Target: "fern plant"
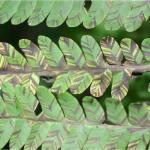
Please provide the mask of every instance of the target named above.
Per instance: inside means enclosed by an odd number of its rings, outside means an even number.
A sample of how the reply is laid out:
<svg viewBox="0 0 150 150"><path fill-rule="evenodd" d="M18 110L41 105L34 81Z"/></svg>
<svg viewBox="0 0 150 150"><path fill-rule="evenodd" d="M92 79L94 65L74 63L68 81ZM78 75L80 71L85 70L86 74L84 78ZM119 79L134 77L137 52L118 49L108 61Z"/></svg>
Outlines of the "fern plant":
<svg viewBox="0 0 150 150"><path fill-rule="evenodd" d="M150 13L150 2L147 0L139 0L141 1L129 0L130 1L122 0L124 1L116 0L117 1L109 0L105 1L91 0L91 4L89 9L86 8L84 4L85 4L86 0L82 0L78 1L74 0L69 0L69 2L66 0L57 1L51 0L33 0L35 1L17 0L14 4L14 2L10 0L4 1L6 0L1 0L0 5L0 23L2 24L6 22L11 19L12 24L16 25L21 23L28 19L28 23L30 26L34 26L42 22L46 17L46 23L48 27L55 27L59 26L66 20L67 25L70 27L75 27L83 23L84 27L88 29L96 27L100 24L104 24L105 28L109 30L116 30L123 26L124 26L126 30L130 32L134 31L140 27L144 21L149 19Z"/></svg>
<svg viewBox="0 0 150 150"><path fill-rule="evenodd" d="M149 108L148 104L133 104L129 105L129 111L128 115L120 101L127 94L128 88L128 83L133 73L149 71L149 65L148 48L150 44L150 39L145 39L142 43L142 50L132 39L123 39L119 45L112 37L106 37L101 40L99 45L90 35L84 35L81 40L81 48L72 40L61 36L59 42L59 47L47 37L41 36L38 37L38 46L29 40L23 39L19 41L19 45L24 54L19 53L13 46L7 43L1 43L0 53L1 59L1 80L0 84L1 90L1 127L0 125L1 137L7 135L0 143L1 149L9 141L9 145L10 149L20 149L23 145L25 149L37 149L41 144L43 149L86 149L91 147L91 149L123 149L133 147L140 149L144 149L149 146ZM98 97L102 96L104 92L109 85L112 79L112 98L105 100L106 110L102 107L94 97ZM79 94L85 91L90 86L91 96L83 97L82 106L78 103L75 97L67 92L68 88L72 94ZM52 85L49 89L39 85L39 78L42 76L49 76L53 78ZM40 104L42 111L36 116L36 110ZM57 93L56 97L51 93ZM92 141L95 145L90 145ZM96 139L95 143L92 139Z"/></svg>
<svg viewBox="0 0 150 150"><path fill-rule="evenodd" d="M14 88L12 84L3 81L2 90L1 88L2 95L0 98L0 113L1 117L0 124L1 124L0 129L1 136L5 137L0 140L0 145L1 149L9 140L9 145L10 149L20 149L23 145L25 149L37 149L41 144L43 149L56 149L60 148L65 150L68 149L73 149L77 150L84 149L127 149L144 149L149 148L149 105L136 103L129 106L129 114L128 116L121 103L112 98L106 99L106 113L102 107L95 98L89 96L85 96L82 101L82 108L75 97L68 93L63 93L57 96L57 98L46 88L42 86L39 86L36 91L36 97L29 89L25 89L22 85L18 85ZM40 114L36 116L35 112L39 104L41 106L42 110ZM107 122L111 122L108 126Z"/></svg>
<svg viewBox="0 0 150 150"><path fill-rule="evenodd" d="M141 44L137 43L131 38L124 37L119 43L113 36L108 35L98 40L89 34L86 34L81 37L79 44L69 37L61 36L57 42L48 37L43 35L39 35L36 42L24 38L19 40L17 48L7 42L0 42L0 149L20 150L18 149L33 150L39 149L46 150L126 150L139 150L150 149L150 109L149 102L137 102L131 103L125 107L122 101L128 93L129 83L137 76L146 72L150 73L150 38L144 38ZM35 26L46 20L47 27L56 27L60 26L65 22L68 27L76 27L82 24L84 28L89 29L103 25L105 29L110 31L119 29L123 27L128 33L136 30L141 26L144 21L147 21L150 15L150 3L148 0L134 1L106 0L108 1L94 0L89 1L83 0L78 1L74 0L65 1L67 0L56 1L52 0L34 0L30 1L22 0L13 1L9 0L0 0L0 24L3 24L10 20L12 25L17 25L27 20L29 26ZM111 96L104 96L107 90L111 85ZM150 83L146 90L150 92Z"/></svg>
<svg viewBox="0 0 150 150"><path fill-rule="evenodd" d="M112 98L116 99L121 100L125 97L128 91L128 83L133 74L138 72L142 72L149 71L149 60L150 60L148 52L150 44L150 39L143 40L141 50L138 46L133 40L126 38L121 41L120 45L116 42L114 38L110 37L105 37L100 41L99 45L94 38L88 35L84 35L81 40L81 48L71 39L64 37L60 37L59 42L59 47L47 37L43 36L38 36L38 46L29 40L23 39L19 41L19 45L24 55L20 54L13 46L7 43L1 43L1 47L0 51L1 57L1 68L4 72L1 76L1 85L5 81L10 81L12 82L25 84L24 86L31 89L34 94L38 85L40 76L45 76L54 77L54 81L52 87L50 87L50 91L58 94L63 93L70 89L71 93L76 94L80 94L86 90L90 85L90 91L92 96L97 97L102 96L105 91L110 84L112 79L112 88L111 92ZM14 75L12 76L11 71Z"/></svg>

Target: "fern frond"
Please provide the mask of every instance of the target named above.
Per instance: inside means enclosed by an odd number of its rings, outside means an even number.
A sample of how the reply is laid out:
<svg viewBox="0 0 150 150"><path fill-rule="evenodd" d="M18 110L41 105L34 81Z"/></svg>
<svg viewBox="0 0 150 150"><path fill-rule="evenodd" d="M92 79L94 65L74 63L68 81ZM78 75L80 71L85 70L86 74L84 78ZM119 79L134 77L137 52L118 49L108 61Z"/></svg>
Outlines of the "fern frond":
<svg viewBox="0 0 150 150"><path fill-rule="evenodd" d="M150 12L150 2L142 0L137 1L131 0L133 1L113 1L109 0L105 1L91 0L91 5L89 9L85 8L85 4L86 0L82 0L78 1L74 0L56 0L58 1L52 0L42 0L44 1L39 0L29 1L23 0L19 0L16 2L9 0L0 2L0 24L4 23L11 19L12 24L19 24L27 20L29 25L32 26L39 24L46 19L46 23L48 27L55 27L59 26L65 22L70 27L75 27L83 23L84 27L88 29L96 27L100 24L104 25L105 29L110 30L116 30L124 26L126 30L130 32L137 30L142 24L146 20L148 20Z"/></svg>
<svg viewBox="0 0 150 150"><path fill-rule="evenodd" d="M140 104L138 103L134 103L129 105L129 114L128 116L121 102L111 98L107 98L105 101L106 109L106 113L103 108L95 98L88 96L84 97L82 101L82 108L81 106L75 97L68 93L64 93L60 94L55 97L48 89L43 86L38 86L35 96L29 89L24 88L21 84L17 84L14 89L13 85L7 82L3 82L0 99L0 148L3 148L8 141L10 149L21 149L24 145L24 149L36 149L41 145L43 150L48 149L55 150L60 148L63 149L75 149L77 150L89 148L94 149L125 149L126 147L131 148L140 149L138 148L144 149L147 147L150 139L149 138L149 105L145 103ZM36 111L40 104L42 111L37 116Z"/></svg>
<svg viewBox="0 0 150 150"><path fill-rule="evenodd" d="M140 73L149 72L150 70L150 65L148 57L148 52L149 43L150 39L145 39L142 43L142 49L131 39L126 38L121 40L120 46L113 37L106 37L100 40L100 46L94 38L88 35L84 35L81 39L81 47L71 39L64 37L60 37L59 43L59 47L48 38L49 37L41 36L38 37L38 46L29 40L23 39L19 41L19 46L22 50L25 56L25 57L14 48L14 47L7 43L0 43L1 68L0 77L1 75L0 84L0 88L4 81L16 84L19 83L30 89L34 94L39 83L39 78L42 76L49 76L53 78L54 82L50 88L51 92L58 93L63 93L69 90L74 94L79 94L85 91L90 86L90 91L93 96L98 97L102 96L108 86L112 83L112 88L111 93L112 97L116 99L121 100L125 97L128 91L128 83L131 78L133 74L140 72Z"/></svg>

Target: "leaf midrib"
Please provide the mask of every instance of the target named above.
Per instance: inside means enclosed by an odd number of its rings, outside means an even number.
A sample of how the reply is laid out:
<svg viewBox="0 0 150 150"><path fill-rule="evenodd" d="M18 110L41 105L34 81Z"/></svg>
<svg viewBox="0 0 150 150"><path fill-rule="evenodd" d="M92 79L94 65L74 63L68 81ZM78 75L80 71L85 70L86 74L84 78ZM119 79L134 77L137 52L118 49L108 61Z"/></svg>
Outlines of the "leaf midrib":
<svg viewBox="0 0 150 150"><path fill-rule="evenodd" d="M0 119L3 119L1 120L6 119L6 120L9 119L15 119L26 120L34 122L43 122L41 123L48 122L52 123L63 124L77 126L85 126L89 128L102 128L100 127L104 128L113 129L119 128L117 129L121 128L132 129L139 129L143 130L144 129L148 129L149 131L150 127L150 126L146 126L142 127L143 126L130 125L132 124L124 125L114 125L103 123L105 124L93 124L91 123L90 125L90 121L88 124L88 122L85 118L85 121L81 123L82 122L76 122L71 120L71 121L65 118L61 121L57 121L52 119L45 119L37 118L37 119L26 117L6 116L1 116Z"/></svg>
<svg viewBox="0 0 150 150"><path fill-rule="evenodd" d="M0 75L13 74L25 74L34 73L38 75L39 76L56 76L63 73L67 73L69 71L83 71L88 72L93 74L96 73L103 73L106 69L110 69L113 72L118 71L122 71L126 69L130 70L133 73L140 73L149 72L150 70L150 64L143 65L143 64L141 65L120 65L122 66L118 65L110 65L103 67L85 67L81 68L77 67L65 67L49 68L45 70L43 69L24 69L12 70L0 71Z"/></svg>

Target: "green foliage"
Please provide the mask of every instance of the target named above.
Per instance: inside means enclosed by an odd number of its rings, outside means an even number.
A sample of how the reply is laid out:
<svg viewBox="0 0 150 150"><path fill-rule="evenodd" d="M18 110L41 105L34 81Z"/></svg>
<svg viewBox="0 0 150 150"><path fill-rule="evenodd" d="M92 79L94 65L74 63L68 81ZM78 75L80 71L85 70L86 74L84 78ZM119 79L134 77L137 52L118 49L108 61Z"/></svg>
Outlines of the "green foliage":
<svg viewBox="0 0 150 150"><path fill-rule="evenodd" d="M15 86L7 82L3 82L0 99L0 138L1 136L0 144L0 148L3 148L5 144L9 141L9 148L14 150L15 149L20 149L23 145L25 149L36 149L40 146L42 146L42 149L50 149L54 150L60 148L65 150L69 148L70 149L75 149L77 150L90 148L91 149L125 149L127 146L130 150L131 147L135 149L145 149L148 145L150 139L149 120L149 105L145 103L140 104L138 103L132 103L129 107L129 112L128 116L122 104L122 103L114 99L110 98L105 99L106 112L103 108L98 101L94 98L90 96L85 96L82 100L82 107L74 96L68 93L64 93L54 96L48 89L43 86L38 86L35 95L30 90L25 88L19 84ZM36 109L37 111L39 104L41 107L41 112L38 114L36 114ZM112 123L109 125L106 123L108 122Z"/></svg>
<svg viewBox="0 0 150 150"><path fill-rule="evenodd" d="M75 27L83 23L83 26L88 29L96 27L100 24L104 25L105 29L110 30L116 30L124 26L126 30L130 32L134 31L140 27L144 21L149 19L150 14L150 2L142 0L138 1L130 0L132 1L119 1L121 0L111 1L113 0L103 1L91 0L91 4L87 10L85 3L88 3L84 0L77 1L75 0L56 0L58 1L52 0L35 0L33 1L19 0L15 3L10 0L5 1L3 0L0 4L0 23L2 24L6 22L11 19L12 24L16 25L28 20L28 25L33 26L40 24L46 17L46 23L48 27L55 27L59 26L65 22L70 27Z"/></svg>
<svg viewBox="0 0 150 150"><path fill-rule="evenodd" d="M25 57L16 50L10 44L6 43L1 43L1 47L0 52L2 58L1 61L1 70L6 71L7 75L3 72L1 75L1 85L4 81L8 81L15 84L20 83L25 87L30 88L34 94L39 83L39 78L42 76L48 76L53 78L52 86L50 87L50 91L58 94L66 92L68 90L74 94L80 94L84 92L90 86L90 91L93 96L98 97L102 96L107 88L112 82L112 88L111 93L112 97L116 99L121 100L125 97L128 91L128 83L133 73L149 71L149 62L147 58L148 56L145 50L146 44L142 45L142 51L138 46L133 40L129 39L122 39L120 45L116 42L114 38L110 37L106 37L101 40L99 45L94 38L88 35L84 35L81 39L81 47L71 39L64 37L60 37L59 43L59 47L47 37L43 36L38 36L38 46L29 40L25 39L19 40L19 46L22 50L25 56ZM150 39L145 39L148 41ZM144 39L143 43L146 41Z"/></svg>
<svg viewBox="0 0 150 150"><path fill-rule="evenodd" d="M102 150L100 149L113 150L135 149L139 150L150 149L150 109L149 102L134 102L136 98L134 91L136 91L140 96L144 93L139 92L139 86L137 82L142 83L140 78L129 80L143 73L145 77L149 77L150 67L149 49L150 47L150 38L143 39L142 43L137 43L129 36L120 37L121 41L119 42L113 37L108 34L98 39L95 35L91 36L86 29L80 41L66 37L61 32L61 37L54 43L52 39L42 35L38 36L36 44L28 39L20 39L17 46L20 49L16 50L11 44L4 42L0 42L0 149L20 150L18 149L33 150L39 149L46 150ZM20 0L14 2L10 0L0 0L0 24L3 24L10 20L12 25L17 25L27 20L28 26L35 26L45 21L47 27L56 27L61 26L65 22L68 27L77 27L89 29L98 27L99 33L101 27L106 30L117 30L121 28L129 32L137 30L143 23L149 19L150 13L150 2L142 0L138 1L130 0L132 1L108 0L104 1L98 0L93 0L89 1L83 0L36 0L32 1ZM136 82L136 87L130 86L129 94L128 93L129 86L132 82ZM146 91L150 93L150 84L147 83ZM126 102L127 94L131 95L131 100ZM74 36L69 33L70 38ZM106 94L107 88L109 90Z"/></svg>

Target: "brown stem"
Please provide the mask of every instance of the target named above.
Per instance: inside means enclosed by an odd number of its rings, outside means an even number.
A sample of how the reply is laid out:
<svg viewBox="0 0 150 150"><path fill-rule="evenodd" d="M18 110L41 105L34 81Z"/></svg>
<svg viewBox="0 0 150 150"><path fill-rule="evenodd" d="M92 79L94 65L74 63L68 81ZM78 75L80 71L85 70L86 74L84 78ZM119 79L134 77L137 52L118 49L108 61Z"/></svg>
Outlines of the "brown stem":
<svg viewBox="0 0 150 150"><path fill-rule="evenodd" d="M148 65L121 65L123 66L117 65L110 65L103 67L96 67L94 68L90 67L86 67L82 68L76 67L53 68L48 68L47 70L39 69L34 69L30 70L32 69L25 70L19 69L21 70L14 70L0 71L0 75L13 74L23 74L34 73L38 75L39 76L52 76L50 77L56 76L60 74L65 73L71 71L86 71L93 74L97 73L101 73L105 71L106 69L110 69L113 72L118 71L122 71L126 69L130 70L133 73L140 73L149 72L150 70L150 64L146 64Z"/></svg>
<svg viewBox="0 0 150 150"><path fill-rule="evenodd" d="M15 119L26 120L34 122L43 122L41 123L48 122L59 123L63 123L67 125L67 124L70 125L72 124L73 126L73 124L77 126L79 125L80 126L81 124L86 126L86 125L90 127L91 126L108 128L108 129L111 128L109 129L120 128L127 128L142 129L150 129L150 127L148 126L139 126L128 124L130 125L117 125L103 124L105 123L101 124L92 124L88 123L88 122L85 118L85 121L81 123L82 122L70 121L68 119L64 118L64 120L60 121L55 120L51 119L34 118L25 117L17 116L18 117L14 116L1 116L0 119Z"/></svg>

